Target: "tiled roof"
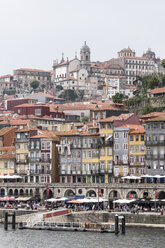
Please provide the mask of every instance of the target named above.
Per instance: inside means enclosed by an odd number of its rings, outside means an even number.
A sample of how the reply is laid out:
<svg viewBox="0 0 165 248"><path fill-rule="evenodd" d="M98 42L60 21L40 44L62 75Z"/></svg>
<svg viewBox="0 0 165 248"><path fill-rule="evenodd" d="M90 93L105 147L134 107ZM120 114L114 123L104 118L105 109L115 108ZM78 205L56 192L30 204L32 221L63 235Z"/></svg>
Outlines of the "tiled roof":
<svg viewBox="0 0 165 248"><path fill-rule="evenodd" d="M36 104L27 103L23 104L15 106L15 108L24 107L22 108L27 107L48 107L44 104Z"/></svg>
<svg viewBox="0 0 165 248"><path fill-rule="evenodd" d="M145 128L141 125L127 124L120 127L129 127L130 128L130 132L131 134L136 133L145 133Z"/></svg>
<svg viewBox="0 0 165 248"><path fill-rule="evenodd" d="M37 69L23 68L18 69L14 70L17 72L22 71L37 72L49 72L50 74L50 71L48 71Z"/></svg>
<svg viewBox="0 0 165 248"><path fill-rule="evenodd" d="M95 136L100 134L98 133L91 133L88 131L83 131L85 130L79 131L81 130L69 130L71 131L63 132L59 132L58 131L57 136Z"/></svg>
<svg viewBox="0 0 165 248"><path fill-rule="evenodd" d="M157 117L146 120L146 122L156 122L159 121L157 122L161 121L165 121L165 114L163 115L162 113L162 115Z"/></svg>
<svg viewBox="0 0 165 248"><path fill-rule="evenodd" d="M118 116L112 116L99 121L101 123L112 122L116 120L126 120L133 115L135 115L133 113L130 113L126 114L122 114Z"/></svg>
<svg viewBox="0 0 165 248"><path fill-rule="evenodd" d="M32 138L51 138L56 141L59 141L59 137L57 137L56 132L50 131L48 131L40 130L40 133L36 135L31 137Z"/></svg>
<svg viewBox="0 0 165 248"><path fill-rule="evenodd" d="M52 98L53 99L55 97L47 93L39 92L37 93L33 94L36 95L42 95L48 98Z"/></svg>
<svg viewBox="0 0 165 248"><path fill-rule="evenodd" d="M1 129L0 132L0 136L2 136L9 132L10 131L16 129L12 127L5 127Z"/></svg>
<svg viewBox="0 0 165 248"><path fill-rule="evenodd" d="M151 90L147 93L152 94L156 94L165 93L165 87L161 88L156 88L152 90Z"/></svg>
<svg viewBox="0 0 165 248"><path fill-rule="evenodd" d="M147 114L140 117L142 119L147 119L155 117L162 116L164 113L165 115L165 112L154 112Z"/></svg>
<svg viewBox="0 0 165 248"><path fill-rule="evenodd" d="M15 132L19 133L22 132L27 132L36 130L40 130L39 129L33 126L26 126L25 128L19 129Z"/></svg>
<svg viewBox="0 0 165 248"><path fill-rule="evenodd" d="M123 56L123 57L128 59L132 59L145 60L149 60L149 59L145 57L141 57L131 56Z"/></svg>
<svg viewBox="0 0 165 248"><path fill-rule="evenodd" d="M5 153L1 154L0 155L0 159L14 159L16 157L15 153L12 152L15 151L15 147L2 147L1 149L0 147L0 151L3 151Z"/></svg>
<svg viewBox="0 0 165 248"><path fill-rule="evenodd" d="M39 101L37 99L33 98L13 98L15 99L10 99L7 101L13 101L26 100L30 100Z"/></svg>
<svg viewBox="0 0 165 248"><path fill-rule="evenodd" d="M5 74L7 75L0 76L0 79L12 77L12 75L10 74Z"/></svg>
<svg viewBox="0 0 165 248"><path fill-rule="evenodd" d="M31 121L29 120L16 120L8 119L10 120L5 121L7 120L1 121L0 120L0 125L5 124L10 124L11 126L15 126L26 125Z"/></svg>

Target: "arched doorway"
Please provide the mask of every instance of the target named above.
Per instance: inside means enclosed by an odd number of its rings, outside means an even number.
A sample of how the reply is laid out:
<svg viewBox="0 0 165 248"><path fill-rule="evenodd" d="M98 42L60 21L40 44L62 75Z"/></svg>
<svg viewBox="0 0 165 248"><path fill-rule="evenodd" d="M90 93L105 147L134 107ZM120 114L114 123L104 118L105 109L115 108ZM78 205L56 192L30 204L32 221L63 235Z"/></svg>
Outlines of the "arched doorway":
<svg viewBox="0 0 165 248"><path fill-rule="evenodd" d="M160 191L158 194L158 198L161 199L165 199L165 192L164 191Z"/></svg>
<svg viewBox="0 0 165 248"><path fill-rule="evenodd" d="M143 194L143 198L146 199L150 198L149 197L149 196L148 192L144 192Z"/></svg>
<svg viewBox="0 0 165 248"><path fill-rule="evenodd" d="M14 196L18 196L18 189L15 189L14 192Z"/></svg>
<svg viewBox="0 0 165 248"><path fill-rule="evenodd" d="M46 189L45 191L44 189L43 195L43 199L48 199L53 198L53 193L51 189Z"/></svg>
<svg viewBox="0 0 165 248"><path fill-rule="evenodd" d="M109 208L112 209L113 209L114 206L112 205L114 205L113 202L113 201L121 198L121 197L118 191L114 190L112 190L109 194Z"/></svg>
<svg viewBox="0 0 165 248"><path fill-rule="evenodd" d="M96 197L96 192L93 190L89 190L88 192L87 190L86 197Z"/></svg>
<svg viewBox="0 0 165 248"><path fill-rule="evenodd" d="M25 192L26 196L28 196L28 189L26 189Z"/></svg>
<svg viewBox="0 0 165 248"><path fill-rule="evenodd" d="M1 196L5 196L5 189L3 188L0 189L0 194Z"/></svg>
<svg viewBox="0 0 165 248"><path fill-rule="evenodd" d="M138 197L137 193L135 192L137 191L130 191L127 195L127 199L137 199Z"/></svg>
<svg viewBox="0 0 165 248"><path fill-rule="evenodd" d="M119 192L115 190L114 190L110 192L109 195L109 199L114 200L120 199L121 198Z"/></svg>
<svg viewBox="0 0 165 248"><path fill-rule="evenodd" d="M33 196L33 191L34 190L30 189L30 196Z"/></svg>
<svg viewBox="0 0 165 248"><path fill-rule="evenodd" d="M24 193L23 189L20 189L20 196L23 196L24 194Z"/></svg>
<svg viewBox="0 0 165 248"><path fill-rule="evenodd" d="M75 196L75 192L73 190L69 189L65 191L64 196L68 198L74 197Z"/></svg>
<svg viewBox="0 0 165 248"><path fill-rule="evenodd" d="M8 196L13 196L13 191L14 190L10 189L8 194L10 195Z"/></svg>

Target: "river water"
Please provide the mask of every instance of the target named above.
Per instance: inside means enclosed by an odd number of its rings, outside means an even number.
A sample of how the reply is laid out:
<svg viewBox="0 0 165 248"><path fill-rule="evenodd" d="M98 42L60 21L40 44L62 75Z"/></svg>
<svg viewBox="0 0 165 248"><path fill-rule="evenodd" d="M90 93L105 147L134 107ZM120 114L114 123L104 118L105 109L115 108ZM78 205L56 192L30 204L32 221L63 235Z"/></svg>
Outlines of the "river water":
<svg viewBox="0 0 165 248"><path fill-rule="evenodd" d="M14 231L11 230L11 227L9 227L8 231L4 231L2 224L0 227L0 248L6 248L4 247L13 248L89 248L136 248L159 248L164 247L165 243L165 230L156 229L138 228L126 228L126 234L124 235L119 234L118 236L112 233L92 233L88 232L84 233L80 232L47 231L21 230L17 229Z"/></svg>

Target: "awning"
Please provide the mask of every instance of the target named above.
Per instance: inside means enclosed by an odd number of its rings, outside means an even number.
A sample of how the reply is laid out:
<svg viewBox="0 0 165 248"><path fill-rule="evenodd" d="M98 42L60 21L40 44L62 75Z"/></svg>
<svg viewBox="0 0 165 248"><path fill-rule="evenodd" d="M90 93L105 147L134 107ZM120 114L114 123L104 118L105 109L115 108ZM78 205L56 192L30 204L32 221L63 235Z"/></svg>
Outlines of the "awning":
<svg viewBox="0 0 165 248"><path fill-rule="evenodd" d="M145 174L147 175L143 175L140 177L145 178L165 178L165 175L151 175Z"/></svg>
<svg viewBox="0 0 165 248"><path fill-rule="evenodd" d="M122 204L127 204L137 201L134 199L130 199L132 200L126 199L119 199L112 202Z"/></svg>
<svg viewBox="0 0 165 248"><path fill-rule="evenodd" d="M33 197L20 197L16 198L16 201L27 201L31 199Z"/></svg>
<svg viewBox="0 0 165 248"><path fill-rule="evenodd" d="M62 198L51 198L47 200L44 201L51 202L55 202L66 201L70 199L64 197Z"/></svg>
<svg viewBox="0 0 165 248"><path fill-rule="evenodd" d="M0 175L0 179L22 179L22 177L17 175L6 175L4 176Z"/></svg>
<svg viewBox="0 0 165 248"><path fill-rule="evenodd" d="M110 140L108 139L112 138L112 134L108 134L110 135L104 140Z"/></svg>
<svg viewBox="0 0 165 248"><path fill-rule="evenodd" d="M133 179L131 180L141 179L141 177L135 176L124 176L126 177L122 177L122 179Z"/></svg>

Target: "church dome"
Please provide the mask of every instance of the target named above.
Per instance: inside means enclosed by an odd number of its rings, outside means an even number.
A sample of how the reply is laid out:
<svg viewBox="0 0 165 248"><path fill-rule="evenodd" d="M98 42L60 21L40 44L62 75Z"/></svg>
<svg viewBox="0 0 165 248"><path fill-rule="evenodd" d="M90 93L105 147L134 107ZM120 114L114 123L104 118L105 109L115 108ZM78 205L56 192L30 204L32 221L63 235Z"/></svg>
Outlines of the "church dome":
<svg viewBox="0 0 165 248"><path fill-rule="evenodd" d="M90 49L87 45L85 40L83 47L82 45L81 51L84 51L87 52L85 51L90 52Z"/></svg>

